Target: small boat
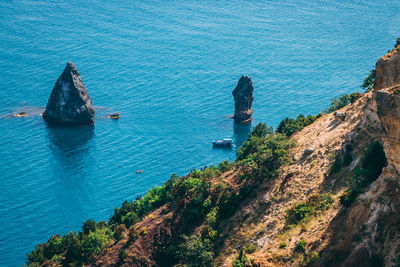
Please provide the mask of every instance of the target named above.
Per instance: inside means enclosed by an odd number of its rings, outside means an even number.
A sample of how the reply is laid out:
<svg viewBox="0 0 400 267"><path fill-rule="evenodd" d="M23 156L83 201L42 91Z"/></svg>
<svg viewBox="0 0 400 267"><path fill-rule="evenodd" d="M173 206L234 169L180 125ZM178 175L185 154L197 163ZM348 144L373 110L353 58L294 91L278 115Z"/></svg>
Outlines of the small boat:
<svg viewBox="0 0 400 267"><path fill-rule="evenodd" d="M119 114L117 113L115 113L108 116L108 117L115 120L119 119Z"/></svg>
<svg viewBox="0 0 400 267"><path fill-rule="evenodd" d="M143 170L136 170L136 173L143 173Z"/></svg>
<svg viewBox="0 0 400 267"><path fill-rule="evenodd" d="M231 147L233 144L233 140L229 138L225 138L221 140L212 141L213 145L216 147Z"/></svg>

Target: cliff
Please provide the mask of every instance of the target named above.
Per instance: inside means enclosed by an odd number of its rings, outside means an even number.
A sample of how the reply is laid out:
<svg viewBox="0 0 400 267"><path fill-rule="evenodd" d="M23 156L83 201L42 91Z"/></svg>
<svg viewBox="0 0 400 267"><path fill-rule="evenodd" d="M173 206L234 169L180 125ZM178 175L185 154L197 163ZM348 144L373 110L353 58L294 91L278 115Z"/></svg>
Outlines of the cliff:
<svg viewBox="0 0 400 267"><path fill-rule="evenodd" d="M398 196L400 188L399 172L400 168L400 88L399 73L400 57L394 57L399 51L395 49L380 59L376 66L375 88L339 110L312 119L311 124L288 136L273 132L264 125L257 125L239 151L235 163L224 162L219 165L193 171L186 176L180 177L173 176L161 187L154 188L144 197L131 202L126 202L115 211L109 222L86 222L80 234L67 237L53 237L45 244L39 245L28 258L28 264L54 265L85 264L92 266L172 266L176 264L194 266L398 266L400 262L400 200Z"/></svg>

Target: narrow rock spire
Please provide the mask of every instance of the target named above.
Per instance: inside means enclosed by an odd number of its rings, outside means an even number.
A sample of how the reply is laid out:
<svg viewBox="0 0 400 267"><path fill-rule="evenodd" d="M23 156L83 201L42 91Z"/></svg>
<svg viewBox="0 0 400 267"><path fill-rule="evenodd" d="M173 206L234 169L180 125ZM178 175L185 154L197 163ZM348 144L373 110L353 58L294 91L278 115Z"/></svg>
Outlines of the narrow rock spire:
<svg viewBox="0 0 400 267"><path fill-rule="evenodd" d="M234 118L235 122L247 122L251 120L252 110L251 108L253 100L253 87L252 82L250 77L246 76L242 76L239 80L237 85L235 89L233 90L232 94L234 98L235 104L235 109Z"/></svg>

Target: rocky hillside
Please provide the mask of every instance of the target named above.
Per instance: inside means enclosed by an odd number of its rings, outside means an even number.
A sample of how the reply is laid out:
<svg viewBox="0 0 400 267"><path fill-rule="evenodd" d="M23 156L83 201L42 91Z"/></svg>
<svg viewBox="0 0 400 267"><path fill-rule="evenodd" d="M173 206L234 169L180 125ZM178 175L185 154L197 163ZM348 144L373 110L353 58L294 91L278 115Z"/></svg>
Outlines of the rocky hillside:
<svg viewBox="0 0 400 267"><path fill-rule="evenodd" d="M234 163L224 162L219 165L194 171L183 177L172 176L163 186L154 188L145 196L134 201L124 203L121 208L117 208L108 222L97 223L89 220L84 224L80 233L71 233L63 237L57 236L51 237L47 243L38 245L28 257L27 264L33 266L75 266L83 264L91 266L269 266L400 266L400 179L400 46L378 60L374 74L375 83L370 91L352 99L349 104L334 112L313 117L300 117L295 120L286 120L275 132L261 124L254 128L249 138L240 150ZM296 130L285 131L289 126Z"/></svg>

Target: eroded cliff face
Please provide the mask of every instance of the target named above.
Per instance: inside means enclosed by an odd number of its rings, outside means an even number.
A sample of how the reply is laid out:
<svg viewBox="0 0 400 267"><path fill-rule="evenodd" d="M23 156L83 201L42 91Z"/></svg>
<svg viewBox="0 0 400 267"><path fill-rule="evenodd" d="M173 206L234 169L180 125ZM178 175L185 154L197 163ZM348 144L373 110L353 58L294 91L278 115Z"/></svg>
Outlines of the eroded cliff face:
<svg viewBox="0 0 400 267"><path fill-rule="evenodd" d="M374 88L377 90L388 88L400 83L400 47L397 47L379 59L376 64L376 74Z"/></svg>

